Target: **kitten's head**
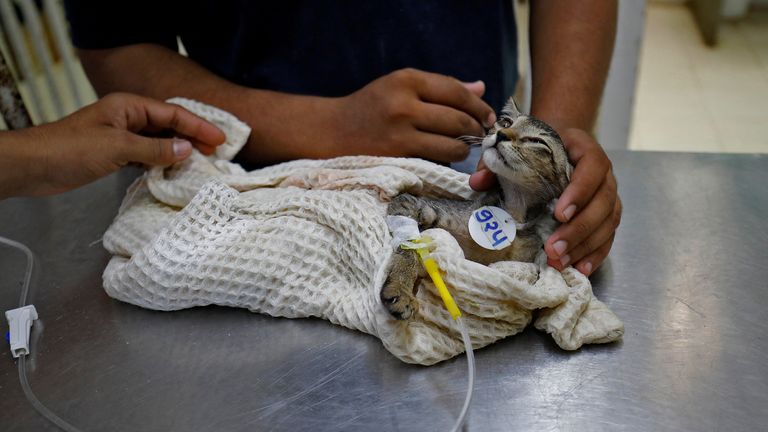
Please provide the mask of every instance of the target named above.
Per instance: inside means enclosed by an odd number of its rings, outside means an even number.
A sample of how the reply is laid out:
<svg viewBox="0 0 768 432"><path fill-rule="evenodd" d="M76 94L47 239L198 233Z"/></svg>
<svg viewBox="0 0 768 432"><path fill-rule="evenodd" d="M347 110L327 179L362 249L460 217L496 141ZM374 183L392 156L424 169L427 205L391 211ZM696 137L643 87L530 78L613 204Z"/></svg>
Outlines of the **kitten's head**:
<svg viewBox="0 0 768 432"><path fill-rule="evenodd" d="M497 121L491 128L482 142L483 159L488 168L500 178L502 187L512 187L530 196L534 196L544 202L548 202L560 195L569 182L572 169L560 137L550 126L535 117L520 113L513 99L510 98Z"/></svg>

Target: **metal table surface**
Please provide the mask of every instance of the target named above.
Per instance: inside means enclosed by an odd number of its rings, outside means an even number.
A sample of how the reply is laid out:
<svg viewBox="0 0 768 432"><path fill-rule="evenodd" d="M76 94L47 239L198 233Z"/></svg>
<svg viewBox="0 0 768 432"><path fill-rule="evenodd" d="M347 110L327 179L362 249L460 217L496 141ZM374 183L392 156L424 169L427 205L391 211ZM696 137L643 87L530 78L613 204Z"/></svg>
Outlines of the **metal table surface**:
<svg viewBox="0 0 768 432"><path fill-rule="evenodd" d="M32 300L42 317L33 330L30 381L34 391L49 408L85 431L406 431L447 430L453 423L465 395L466 365L464 356L429 368L403 364L388 353L376 338L315 319L294 320L271 318L236 309L210 307L174 312L156 312L113 301L101 289L101 273L109 257L97 241L114 216L126 186L136 173L124 172L65 195L43 199L11 199L0 203L0 234L28 244L39 257ZM624 342L601 346L587 346L576 352L561 351L546 334L531 329L478 351L476 391L466 431L555 430L750 431L768 428L768 327L765 309L768 304L768 228L768 156L611 152L626 210L610 259L593 277L595 293L626 323ZM24 399L6 343L0 353L0 431L54 430ZM22 254L0 245L0 310L16 307L24 263Z"/></svg>

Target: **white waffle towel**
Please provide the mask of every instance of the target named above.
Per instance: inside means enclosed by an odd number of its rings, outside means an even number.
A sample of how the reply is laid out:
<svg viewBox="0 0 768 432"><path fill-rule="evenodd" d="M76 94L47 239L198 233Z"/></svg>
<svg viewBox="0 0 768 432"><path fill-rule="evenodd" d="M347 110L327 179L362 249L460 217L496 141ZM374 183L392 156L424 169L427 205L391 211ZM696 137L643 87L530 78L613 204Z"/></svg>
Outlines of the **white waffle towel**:
<svg viewBox="0 0 768 432"><path fill-rule="evenodd" d="M227 141L209 158L195 151L190 158L167 168L153 167L130 187L117 216L104 237L104 245L113 256L103 274L105 291L116 299L154 310L175 310L212 304L244 308L278 317L316 317L377 336L391 353L405 362L430 365L457 355L465 350L457 327L448 314L433 284L424 277L418 292L419 312L409 320L395 320L382 305L378 297L393 251L386 219L387 202L399 193L465 199L474 197L466 174L419 159L359 156L322 160L298 160L248 172L230 161L248 139L250 128L230 114L197 102L178 98L170 100L215 123L227 136ZM594 297L589 280L571 267L561 273L546 265L542 255L539 263L501 262L486 266L466 260L454 237L442 229L425 230L432 239L432 254L442 270L445 281L463 312L475 349L522 331L540 308L535 326L550 333L559 346L570 351L586 343L611 342L623 336L623 325L605 305Z"/></svg>

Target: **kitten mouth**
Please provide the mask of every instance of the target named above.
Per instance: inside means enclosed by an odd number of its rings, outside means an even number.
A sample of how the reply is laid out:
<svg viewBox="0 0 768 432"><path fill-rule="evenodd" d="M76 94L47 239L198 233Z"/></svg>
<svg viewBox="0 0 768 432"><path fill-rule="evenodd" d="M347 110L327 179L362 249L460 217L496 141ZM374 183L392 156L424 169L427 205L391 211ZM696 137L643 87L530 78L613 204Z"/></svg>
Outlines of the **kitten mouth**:
<svg viewBox="0 0 768 432"><path fill-rule="evenodd" d="M482 158L486 165L492 172L497 173L505 166L505 164L502 156L498 150L495 146L486 148L485 148L483 153Z"/></svg>
<svg viewBox="0 0 768 432"><path fill-rule="evenodd" d="M514 174L519 169L517 168L519 161L514 158L511 159L503 154L500 145L507 144L511 145L511 141L497 141L496 135L490 135L482 140L482 150L483 148L482 158L488 168L497 175L502 175L506 177Z"/></svg>
<svg viewBox="0 0 768 432"><path fill-rule="evenodd" d="M490 170L496 174L505 177L515 176L523 167L521 165L517 155L504 155L498 145L494 144L484 148L482 159Z"/></svg>
<svg viewBox="0 0 768 432"><path fill-rule="evenodd" d="M482 147L483 150L487 150L496 146L496 142L495 137L494 135L489 135L484 138L481 143Z"/></svg>

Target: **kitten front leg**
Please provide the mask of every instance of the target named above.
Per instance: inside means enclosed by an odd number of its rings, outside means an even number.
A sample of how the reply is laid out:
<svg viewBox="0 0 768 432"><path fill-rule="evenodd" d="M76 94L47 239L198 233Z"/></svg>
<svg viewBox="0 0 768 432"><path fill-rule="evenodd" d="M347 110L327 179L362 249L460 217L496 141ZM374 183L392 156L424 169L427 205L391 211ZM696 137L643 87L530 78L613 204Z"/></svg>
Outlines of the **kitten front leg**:
<svg viewBox="0 0 768 432"><path fill-rule="evenodd" d="M417 221L420 230L431 228L435 223L437 219L437 214L435 210L430 204L430 200L408 194L402 194L395 197L390 203L386 214L394 216L405 216Z"/></svg>
<svg viewBox="0 0 768 432"><path fill-rule="evenodd" d="M418 310L418 303L415 296L420 278L420 272L421 266L414 251L398 248L392 258L392 264L381 290L380 295L382 302L387 309L395 318L404 320L412 317Z"/></svg>

